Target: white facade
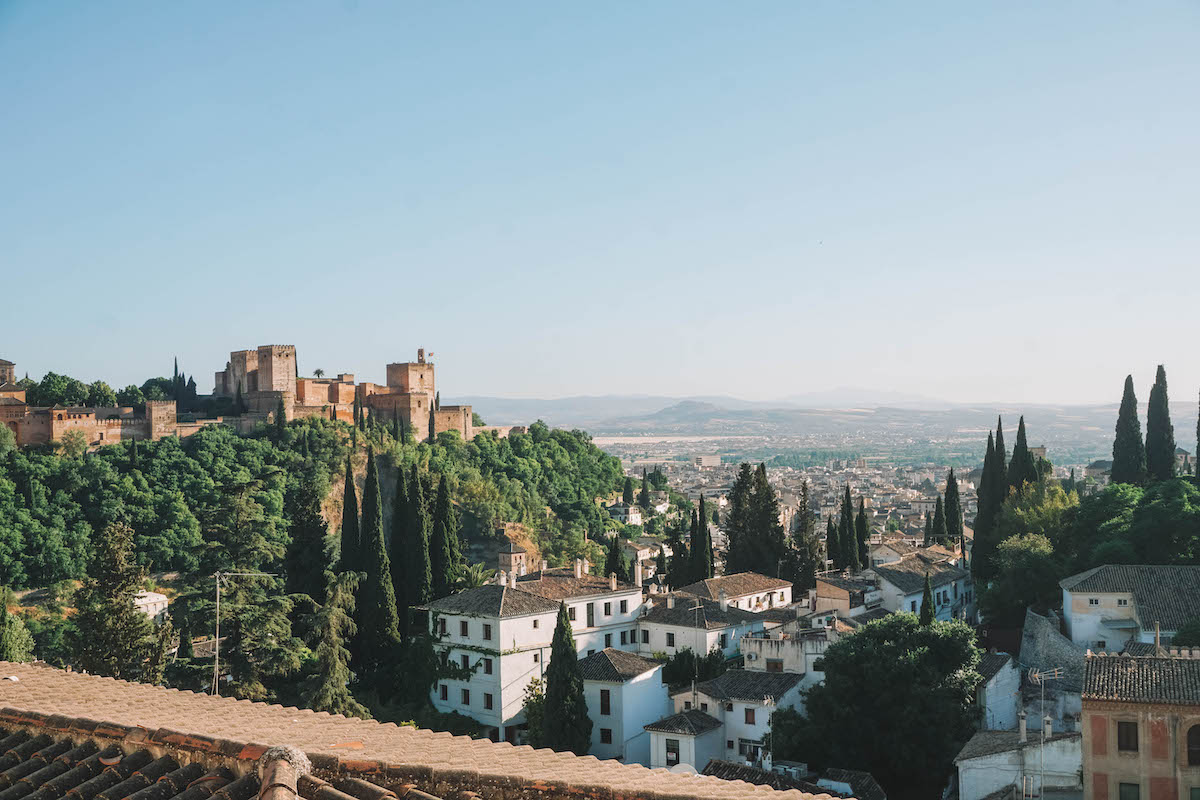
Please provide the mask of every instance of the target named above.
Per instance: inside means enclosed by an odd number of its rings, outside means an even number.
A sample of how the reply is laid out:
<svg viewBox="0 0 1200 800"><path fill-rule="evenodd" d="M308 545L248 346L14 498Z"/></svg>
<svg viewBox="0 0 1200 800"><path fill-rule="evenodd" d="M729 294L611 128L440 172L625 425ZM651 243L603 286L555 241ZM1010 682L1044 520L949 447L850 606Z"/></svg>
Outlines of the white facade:
<svg viewBox="0 0 1200 800"><path fill-rule="evenodd" d="M722 758L722 729L716 729L697 736L675 733L667 733L655 731L649 732L651 749L650 768L671 768L681 764L690 765L698 771L702 770L712 758ZM678 752L676 757L672 751Z"/></svg>
<svg viewBox="0 0 1200 800"><path fill-rule="evenodd" d="M572 629L579 655L586 656L608 647L634 652L638 652L637 622L641 612L642 596L640 587L632 587L626 590L596 595L570 598L565 600L572 623Z"/></svg>
<svg viewBox="0 0 1200 800"><path fill-rule="evenodd" d="M972 619L975 611L975 602L972 583L969 577L964 577L933 586L935 610L934 615L935 619L947 621L957 618L956 615L965 614L967 619ZM923 588L913 592L905 592L894 585L881 575L879 579L879 585L882 595L882 606L893 613L900 612L920 613L923 596Z"/></svg>
<svg viewBox="0 0 1200 800"><path fill-rule="evenodd" d="M1000 789L1020 783L1023 777L1036 796L1040 796L1043 774L1046 788L1072 789L1081 788L1080 779L1082 764L1081 737L1077 735L1048 741L1043 749L1038 741L1039 734L1034 731L1027 746L974 758L957 761L960 800L979 800Z"/></svg>
<svg viewBox="0 0 1200 800"><path fill-rule="evenodd" d="M977 700L982 712L982 728L996 730L1013 730L1017 728L1018 719L1017 715L1021 704L1020 689L1020 671L1012 658L1003 667L977 690Z"/></svg>
<svg viewBox="0 0 1200 800"><path fill-rule="evenodd" d="M163 619L168 609L169 603L167 596L157 592L145 591L139 591L135 597L134 604L136 609L146 615L153 621L158 622Z"/></svg>
<svg viewBox="0 0 1200 800"><path fill-rule="evenodd" d="M745 658L745 669L753 671L784 672L799 674L804 676L799 688L800 694L794 705L800 711L804 711L803 690L817 684L823 683L825 676L823 671L816 669L816 665L824 654L832 638L837 636L831 631L820 630L808 635L780 634L769 637L749 636L741 638L740 647Z"/></svg>
<svg viewBox="0 0 1200 800"><path fill-rule="evenodd" d="M662 665L621 683L585 680L584 688L589 716L593 722L591 747L589 753L599 758L617 758L626 762L651 766L651 735L643 727L671 713L671 703L667 688L662 681ZM604 696L607 691L607 704Z"/></svg>
<svg viewBox="0 0 1200 800"><path fill-rule="evenodd" d="M776 701L768 700L749 701L741 700L723 700L706 695L703 691L697 690L694 699L692 691L685 691L672 696L676 713L695 707L722 722L722 752L718 757L729 761L754 764L767 758L762 748L766 736L770 729L769 722L771 713L780 708L802 708L801 684L797 684ZM697 768L703 769L705 762Z"/></svg>
<svg viewBox="0 0 1200 800"><path fill-rule="evenodd" d="M718 647L727 659L738 655L740 641L749 634L764 631L764 621L752 620L717 628L705 629L684 625L676 625L642 619L639 624L638 654L649 657L656 653L666 653L669 657L686 648L701 656Z"/></svg>
<svg viewBox="0 0 1200 800"><path fill-rule="evenodd" d="M1107 593L1093 592L1076 592L1063 588L1062 592L1064 621L1067 634L1076 644L1099 651L1117 651L1131 638L1144 642L1152 643L1154 639L1153 631L1144 630L1138 619L1136 605L1132 592ZM1169 641L1176 631L1163 629L1161 633L1162 641Z"/></svg>

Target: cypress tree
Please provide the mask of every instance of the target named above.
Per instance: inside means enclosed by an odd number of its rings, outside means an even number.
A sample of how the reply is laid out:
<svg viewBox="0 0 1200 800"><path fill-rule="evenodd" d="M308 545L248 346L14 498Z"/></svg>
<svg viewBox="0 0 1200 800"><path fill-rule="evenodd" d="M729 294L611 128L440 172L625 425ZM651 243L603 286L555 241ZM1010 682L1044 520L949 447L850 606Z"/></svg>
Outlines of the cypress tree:
<svg viewBox="0 0 1200 800"><path fill-rule="evenodd" d="M359 572L359 554L360 538L357 496L351 459L348 455L346 461L340 546L339 570L343 572Z"/></svg>
<svg viewBox="0 0 1200 800"><path fill-rule="evenodd" d="M626 505L631 507L634 503L634 496L632 480L627 476L625 479L622 494L622 502Z"/></svg>
<svg viewBox="0 0 1200 800"><path fill-rule="evenodd" d="M1016 443L1013 450L1008 472L1008 483L1012 492L1019 496L1024 496L1025 484L1036 482L1039 476L1033 457L1028 448L1023 415L1019 419L1019 424Z"/></svg>
<svg viewBox="0 0 1200 800"><path fill-rule="evenodd" d="M665 553L665 549L660 546L655 562L655 569L656 575L661 575L667 573L667 562Z"/></svg>
<svg viewBox="0 0 1200 800"><path fill-rule="evenodd" d="M738 474L730 490L728 509L724 517L724 525L728 543L725 564L725 574L732 574L753 569L753 546L750 540L750 511L751 497L754 487L755 475L748 463L743 462L739 467Z"/></svg>
<svg viewBox="0 0 1200 800"><path fill-rule="evenodd" d="M621 538L619 534L615 533L610 539L604 567L604 577L615 574L618 581L629 582L628 570L621 546Z"/></svg>
<svg viewBox="0 0 1200 800"><path fill-rule="evenodd" d="M995 449L996 475L994 479L993 491L994 513L998 513L1000 508L1007 498L1009 484L1007 468L1008 456L1004 440L1001 418L998 419L995 441Z"/></svg>
<svg viewBox="0 0 1200 800"><path fill-rule="evenodd" d="M1113 461L1110 480L1114 483L1144 484L1146 476L1146 451L1137 409L1137 403L1132 376L1128 375L1125 381L1123 395L1117 419L1113 447Z"/></svg>
<svg viewBox="0 0 1200 800"><path fill-rule="evenodd" d="M691 582L702 580L713 577L714 573L713 549L705 498L702 493L700 498L696 532L699 540L693 539L691 554Z"/></svg>
<svg viewBox="0 0 1200 800"><path fill-rule="evenodd" d="M687 577L690 570L690 563L688 549L681 530L677 527L673 529L671 543L672 553L669 570L669 586L680 587L688 584ZM681 528L685 523L681 514L679 521Z"/></svg>
<svg viewBox="0 0 1200 800"><path fill-rule="evenodd" d="M1150 480L1169 480L1175 476L1175 453L1176 447L1169 410L1167 382L1164 367L1160 364L1157 370L1155 383L1150 392L1147 416L1146 439L1146 464Z"/></svg>
<svg viewBox="0 0 1200 800"><path fill-rule="evenodd" d="M432 587L434 600L445 597L452 593L459 572L457 538L457 518L450 500L446 476L442 474L438 488L430 542L430 560L433 580Z"/></svg>
<svg viewBox="0 0 1200 800"><path fill-rule="evenodd" d="M941 496L939 495L936 502L934 515L932 523L931 536L936 544L946 545L948 538L948 532L944 505Z"/></svg>
<svg viewBox="0 0 1200 800"><path fill-rule="evenodd" d="M933 530L932 519L928 511L926 512L924 518L924 533L923 546L927 547L933 544Z"/></svg>
<svg viewBox="0 0 1200 800"><path fill-rule="evenodd" d="M640 490L637 499L638 505L645 510L648 510L650 506L648 477L644 467Z"/></svg>
<svg viewBox="0 0 1200 800"><path fill-rule="evenodd" d="M778 497L768 481L765 464L760 463L754 473L750 499L747 537L750 544L748 563L742 568L779 578L786 552L786 541L783 526L779 519L780 513Z"/></svg>
<svg viewBox="0 0 1200 800"><path fill-rule="evenodd" d="M277 442L283 442L286 435L287 427L286 412L282 395L278 400L276 411L274 417L274 430Z"/></svg>
<svg viewBox="0 0 1200 800"><path fill-rule="evenodd" d="M976 583L983 585L990 574L991 559L994 549L992 534L995 514L994 503L997 459L992 435L989 431L985 458L977 492L977 513L974 523L973 576Z"/></svg>
<svg viewBox="0 0 1200 800"><path fill-rule="evenodd" d="M855 519L855 530L858 549L858 556L860 565L865 568L870 563L869 556L869 524L865 512L865 499L860 497L858 512Z"/></svg>
<svg viewBox="0 0 1200 800"><path fill-rule="evenodd" d="M834 569L842 569L842 551L838 536L838 531L834 524L832 515L827 516L826 541L826 559L830 561Z"/></svg>
<svg viewBox="0 0 1200 800"><path fill-rule="evenodd" d="M957 482L953 467L948 474L945 495L945 513L948 542L957 543L962 546L965 537L962 507Z"/></svg>
<svg viewBox="0 0 1200 800"><path fill-rule="evenodd" d="M316 602L323 602L327 588L325 575L327 570L328 526L322 514L321 504L326 492L323 476L314 468L309 468L303 474L296 489L285 496L284 513L289 522L291 537L285 556L286 583L284 588L288 594L306 594Z"/></svg>
<svg viewBox="0 0 1200 800"><path fill-rule="evenodd" d="M357 639L364 666L374 667L384 663L399 640L396 603L389 559L384 542L381 495L377 467L372 448L368 448L367 471L363 495L362 526L359 551L359 571L365 573L365 579L361 585L356 614Z"/></svg>
<svg viewBox="0 0 1200 800"><path fill-rule="evenodd" d="M430 553L431 524L425 499L423 485L416 464L412 464L407 486L407 533L412 543L412 548L406 560L407 568L405 573L409 584L407 588L410 607L423 604L432 600L433 577Z"/></svg>
<svg viewBox="0 0 1200 800"><path fill-rule="evenodd" d="M408 490L406 476L402 466L397 466L397 475L393 501L391 531L389 542L389 558L397 606L398 628L402 638L408 638L411 619L410 582L407 573L413 558L414 546L409 528L408 507Z"/></svg>
<svg viewBox="0 0 1200 800"><path fill-rule="evenodd" d="M406 445L408 436L407 430L407 426L405 421L402 417L400 420L400 442Z"/></svg>
<svg viewBox="0 0 1200 800"><path fill-rule="evenodd" d="M930 576L926 571L922 599L920 607L919 624L923 627L928 627L934 622L934 604Z"/></svg>
<svg viewBox="0 0 1200 800"><path fill-rule="evenodd" d="M394 407L393 408L392 430L391 428L393 439L402 444L403 442L401 438L401 428L398 408Z"/></svg>
<svg viewBox="0 0 1200 800"><path fill-rule="evenodd" d="M838 536L842 548L844 568L849 569L851 573L858 572L860 568L858 553L857 535L854 526L854 514L849 485L846 484L842 502Z"/></svg>
<svg viewBox="0 0 1200 800"><path fill-rule="evenodd" d="M546 675L545 708L555 711L545 715L543 723L544 739L554 749L561 752L569 751L579 755L586 754L590 746L593 723L589 717L582 678L579 669L577 652L565 604L561 603L551 647L551 658Z"/></svg>

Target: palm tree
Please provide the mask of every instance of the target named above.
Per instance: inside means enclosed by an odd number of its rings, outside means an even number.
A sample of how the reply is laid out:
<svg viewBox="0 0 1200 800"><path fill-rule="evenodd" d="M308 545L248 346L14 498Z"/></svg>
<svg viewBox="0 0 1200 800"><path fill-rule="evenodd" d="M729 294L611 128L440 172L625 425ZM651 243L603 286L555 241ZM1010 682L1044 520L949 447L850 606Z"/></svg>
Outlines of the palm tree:
<svg viewBox="0 0 1200 800"><path fill-rule="evenodd" d="M316 378L322 378L326 372L322 369L316 368L313 373Z"/></svg>
<svg viewBox="0 0 1200 800"><path fill-rule="evenodd" d="M455 583L455 588L459 591L475 588L488 584L494 579L495 571L487 568L481 563L475 563L461 567Z"/></svg>

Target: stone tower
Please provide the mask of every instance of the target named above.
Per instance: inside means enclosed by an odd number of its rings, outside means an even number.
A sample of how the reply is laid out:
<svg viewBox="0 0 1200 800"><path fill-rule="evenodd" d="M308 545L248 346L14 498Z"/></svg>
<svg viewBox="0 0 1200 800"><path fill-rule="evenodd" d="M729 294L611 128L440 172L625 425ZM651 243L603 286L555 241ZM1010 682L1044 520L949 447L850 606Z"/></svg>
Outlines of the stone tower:
<svg viewBox="0 0 1200 800"><path fill-rule="evenodd" d="M525 574L526 568L526 553L524 549L509 540L500 548L498 557L499 569L510 574Z"/></svg>
<svg viewBox="0 0 1200 800"><path fill-rule="evenodd" d="M257 348L258 375L258 391L266 392L273 391L291 392L294 396L296 388L296 350L294 345L265 345Z"/></svg>
<svg viewBox="0 0 1200 800"><path fill-rule="evenodd" d="M15 363L2 359L0 359L0 385L16 382L15 375Z"/></svg>

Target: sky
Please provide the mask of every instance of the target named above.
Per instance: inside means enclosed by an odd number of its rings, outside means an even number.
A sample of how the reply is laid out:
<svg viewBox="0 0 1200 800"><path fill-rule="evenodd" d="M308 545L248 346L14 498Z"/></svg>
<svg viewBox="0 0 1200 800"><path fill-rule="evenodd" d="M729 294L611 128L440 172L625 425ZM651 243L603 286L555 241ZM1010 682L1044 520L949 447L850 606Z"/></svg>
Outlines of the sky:
<svg viewBox="0 0 1200 800"><path fill-rule="evenodd" d="M271 343L296 344L302 375L318 368L383 383L385 363L413 359L418 346L434 352L443 396L728 395L763 401L850 385L963 402L1117 402L1127 372L1145 398L1158 363L1166 364L1173 399L1195 398L1200 384L1200 156L1200 4L1193 2L606 2L54 2L0 0L0 354L37 379L48 370L121 386L170 372L174 357L206 392L231 351Z"/></svg>

